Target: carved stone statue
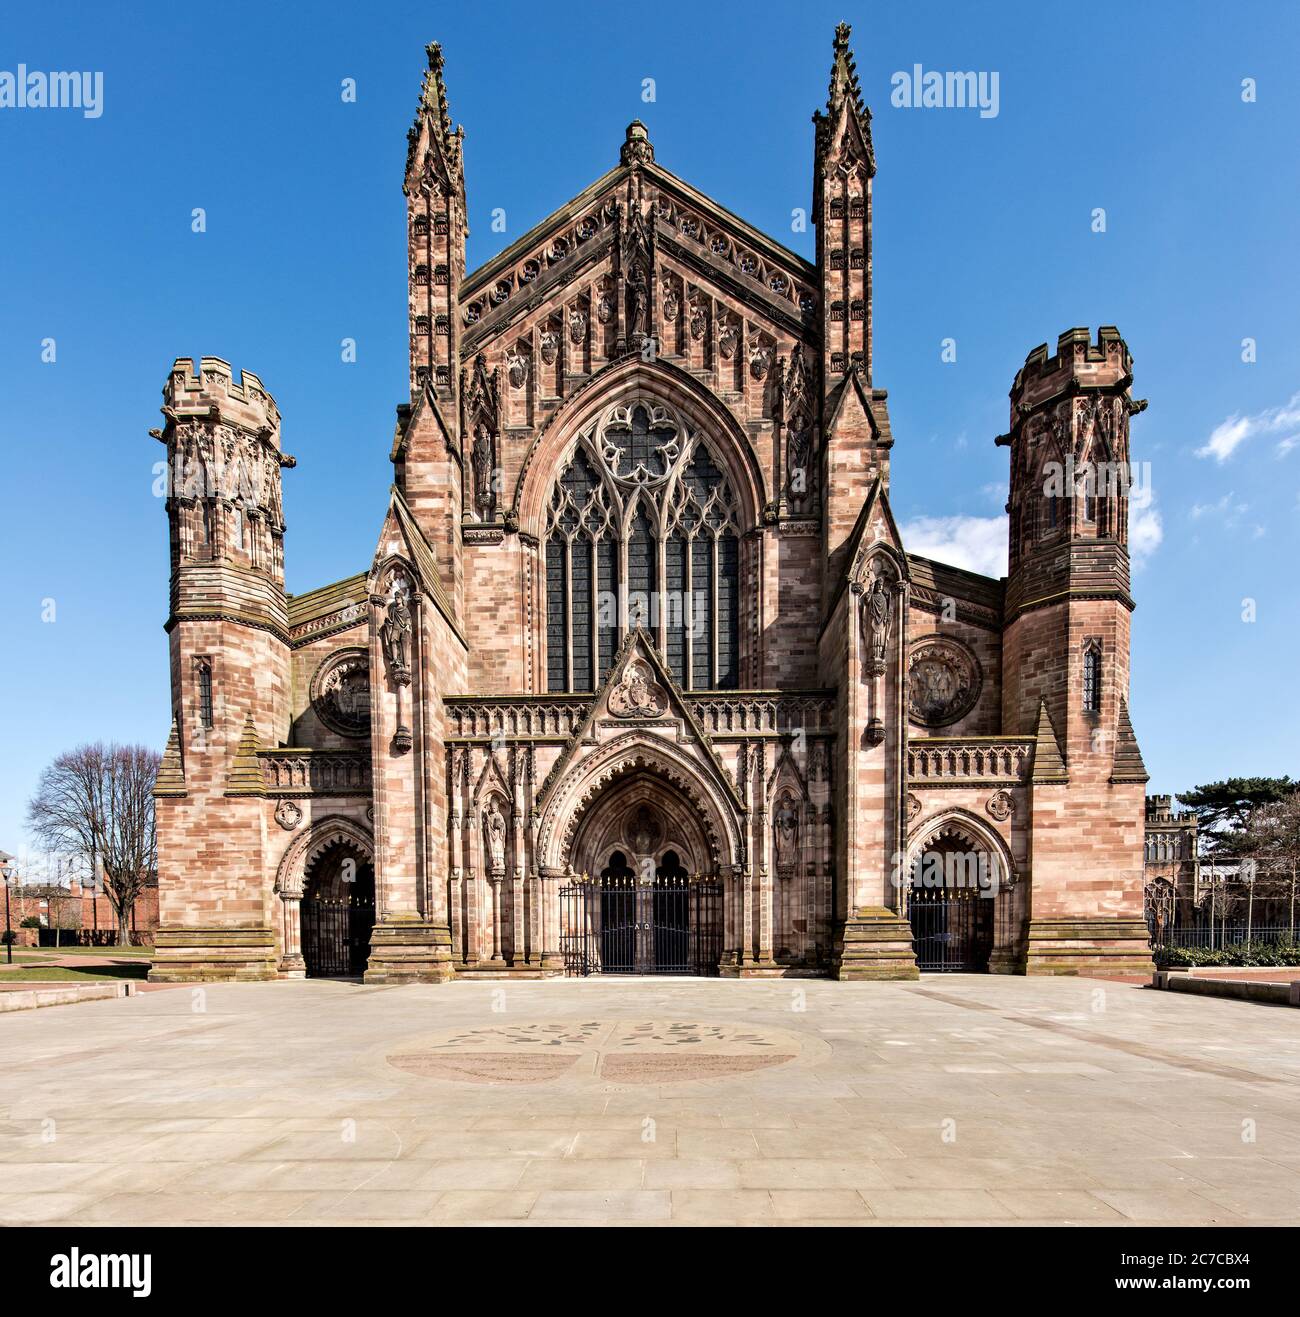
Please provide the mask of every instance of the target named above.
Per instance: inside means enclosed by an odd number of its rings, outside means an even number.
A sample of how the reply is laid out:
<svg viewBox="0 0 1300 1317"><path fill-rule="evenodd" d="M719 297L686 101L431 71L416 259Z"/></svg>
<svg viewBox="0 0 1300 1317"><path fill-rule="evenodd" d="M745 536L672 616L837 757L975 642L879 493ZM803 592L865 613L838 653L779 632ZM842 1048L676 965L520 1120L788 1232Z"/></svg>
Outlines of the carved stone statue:
<svg viewBox="0 0 1300 1317"><path fill-rule="evenodd" d="M484 831L489 860L489 871L494 876L505 875L506 821L494 796L484 819Z"/></svg>
<svg viewBox="0 0 1300 1317"><path fill-rule="evenodd" d="M392 678L401 685L410 681L410 660L412 629L411 613L405 592L398 588L389 604L385 619L380 631L382 649Z"/></svg>
<svg viewBox="0 0 1300 1317"><path fill-rule="evenodd" d="M629 331L634 334L645 333L648 301L648 284L644 270L638 263L632 269L627 278L628 297Z"/></svg>
<svg viewBox="0 0 1300 1317"><path fill-rule="evenodd" d="M787 790L782 793L778 803L774 821L774 833L777 870L793 869L798 862L799 821L796 803L791 793Z"/></svg>
<svg viewBox="0 0 1300 1317"><path fill-rule="evenodd" d="M494 505L494 491L492 487L493 449L492 437L486 426L480 425L477 430L472 449L472 462L474 477L475 505L480 512L486 515Z"/></svg>
<svg viewBox="0 0 1300 1317"><path fill-rule="evenodd" d="M864 628L869 647L869 657L872 670L878 673L884 671L890 621L890 596L884 577L877 574L865 594L863 605Z"/></svg>

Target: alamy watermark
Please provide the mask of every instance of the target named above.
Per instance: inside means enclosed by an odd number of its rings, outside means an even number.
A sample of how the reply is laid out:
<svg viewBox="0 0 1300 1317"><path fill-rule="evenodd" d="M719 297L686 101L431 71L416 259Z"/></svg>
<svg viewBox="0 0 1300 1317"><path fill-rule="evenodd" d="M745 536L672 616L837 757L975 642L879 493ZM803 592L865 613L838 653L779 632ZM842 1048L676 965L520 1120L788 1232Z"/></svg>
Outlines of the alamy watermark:
<svg viewBox="0 0 1300 1317"><path fill-rule="evenodd" d="M896 108L935 108L978 109L982 119L998 117L1000 101L1000 74L996 71L927 71L918 63L909 71L897 71L891 77L891 104Z"/></svg>
<svg viewBox="0 0 1300 1317"><path fill-rule="evenodd" d="M85 118L96 119L103 114L104 75L102 71L52 71L28 70L27 64L18 64L16 71L0 70L0 109L81 109Z"/></svg>

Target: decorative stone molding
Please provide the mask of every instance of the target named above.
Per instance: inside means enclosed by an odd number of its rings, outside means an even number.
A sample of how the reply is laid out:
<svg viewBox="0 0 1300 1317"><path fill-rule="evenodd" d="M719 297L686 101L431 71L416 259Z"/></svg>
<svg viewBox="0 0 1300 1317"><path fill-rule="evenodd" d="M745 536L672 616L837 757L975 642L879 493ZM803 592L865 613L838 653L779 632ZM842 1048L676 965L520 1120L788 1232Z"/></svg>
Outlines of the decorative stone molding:
<svg viewBox="0 0 1300 1317"><path fill-rule="evenodd" d="M277 869L274 891L284 899L298 899L302 897L305 871L312 861L331 845L343 841L351 843L370 861L374 857L374 839L370 832L355 821L342 815L327 815L314 823L289 845Z"/></svg>
<svg viewBox="0 0 1300 1317"><path fill-rule="evenodd" d="M318 796L368 796L372 793L370 751L325 751L302 748L288 748L273 750L258 750L257 756L267 794L285 797L300 798Z"/></svg>
<svg viewBox="0 0 1300 1317"><path fill-rule="evenodd" d="M309 697L313 709L323 724L331 730L348 737L366 737L370 729L369 655L367 649L358 646L338 650L326 657L318 667L310 682Z"/></svg>
<svg viewBox="0 0 1300 1317"><path fill-rule="evenodd" d="M1034 738L961 737L953 738L936 737L928 738L913 737L908 741L907 762L909 782L925 787L997 785L1019 785L1027 781L1034 759Z"/></svg>
<svg viewBox="0 0 1300 1317"><path fill-rule="evenodd" d="M283 799L277 805L274 815L277 824L286 831L293 831L302 820L303 814L301 808L291 800Z"/></svg>
<svg viewBox="0 0 1300 1317"><path fill-rule="evenodd" d="M982 685L982 674L978 660L969 648L950 636L925 636L912 643L908 657L908 714L914 722L931 727L942 727L959 721L975 707Z"/></svg>
<svg viewBox="0 0 1300 1317"><path fill-rule="evenodd" d="M1014 812L1015 806L1014 798L1005 790L1000 790L991 795L986 803L986 809L990 816L998 821L1005 821L1011 817Z"/></svg>

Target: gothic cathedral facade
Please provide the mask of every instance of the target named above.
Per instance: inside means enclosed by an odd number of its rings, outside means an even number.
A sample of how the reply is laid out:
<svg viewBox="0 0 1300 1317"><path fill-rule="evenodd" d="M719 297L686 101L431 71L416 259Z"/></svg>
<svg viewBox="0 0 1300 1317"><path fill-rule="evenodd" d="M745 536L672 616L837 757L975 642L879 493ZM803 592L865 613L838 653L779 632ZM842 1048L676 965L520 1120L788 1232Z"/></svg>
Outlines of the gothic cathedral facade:
<svg viewBox="0 0 1300 1317"><path fill-rule="evenodd" d="M1042 974L1150 967L1143 903L1144 768L1128 715L1130 596L1126 487L1051 490L1051 471L1127 462L1133 360L1117 331L1072 329L1029 355L1010 389L1009 576L995 580L909 554L890 510L892 426L873 371L871 124L843 25L835 35L828 104L813 117L813 264L746 224L661 166L643 124L630 125L616 166L499 255L469 273L462 129L451 128L440 47L432 45L407 157L410 397L396 409L392 485L373 561L356 575L298 596L285 593L280 413L259 379L216 358L177 360L165 385L161 440L169 458L171 732L156 786L161 910L153 980L242 979L360 973L368 983L625 970L906 980L931 967Z"/></svg>

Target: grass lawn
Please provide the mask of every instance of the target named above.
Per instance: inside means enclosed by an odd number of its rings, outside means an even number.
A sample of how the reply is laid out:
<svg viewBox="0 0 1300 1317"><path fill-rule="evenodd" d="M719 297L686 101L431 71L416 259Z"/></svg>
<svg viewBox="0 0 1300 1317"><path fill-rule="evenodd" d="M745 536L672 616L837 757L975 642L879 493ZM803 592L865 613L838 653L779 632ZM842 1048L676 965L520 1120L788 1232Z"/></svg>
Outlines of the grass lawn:
<svg viewBox="0 0 1300 1317"><path fill-rule="evenodd" d="M14 962L42 963L52 958L81 956L153 958L154 950L152 946L132 946L127 947L109 946L89 947L85 946L47 947L38 948L26 947L14 947ZM0 963L4 957L4 949L0 946Z"/></svg>
<svg viewBox="0 0 1300 1317"><path fill-rule="evenodd" d="M108 979L145 979L149 968L146 964L128 964L124 965L90 965L72 968L56 966L43 967L29 967L0 971L0 984L18 981L25 982L60 981L94 981Z"/></svg>

